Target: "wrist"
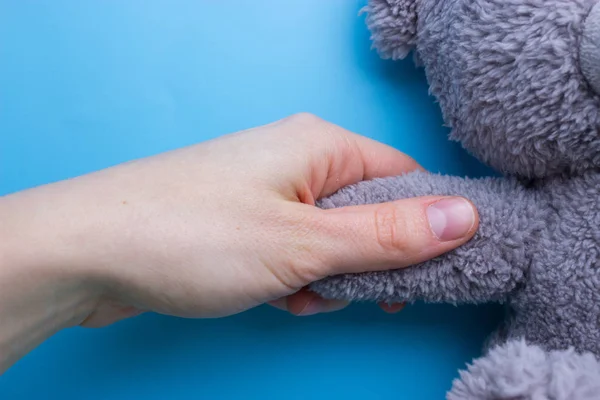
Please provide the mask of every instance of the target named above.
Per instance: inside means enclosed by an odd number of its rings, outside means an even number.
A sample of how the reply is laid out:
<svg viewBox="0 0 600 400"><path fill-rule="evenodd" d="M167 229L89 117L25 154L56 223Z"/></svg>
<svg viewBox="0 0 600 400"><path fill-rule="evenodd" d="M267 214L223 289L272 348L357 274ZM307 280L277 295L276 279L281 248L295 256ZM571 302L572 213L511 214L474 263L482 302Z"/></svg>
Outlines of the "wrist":
<svg viewBox="0 0 600 400"><path fill-rule="evenodd" d="M76 231L75 224L66 222L51 204L45 203L49 199L44 192L38 196L35 190L0 198L0 373L21 357L46 339L62 329L77 325L92 312L99 297L99 287L79 261L79 250L73 246L72 234Z"/></svg>

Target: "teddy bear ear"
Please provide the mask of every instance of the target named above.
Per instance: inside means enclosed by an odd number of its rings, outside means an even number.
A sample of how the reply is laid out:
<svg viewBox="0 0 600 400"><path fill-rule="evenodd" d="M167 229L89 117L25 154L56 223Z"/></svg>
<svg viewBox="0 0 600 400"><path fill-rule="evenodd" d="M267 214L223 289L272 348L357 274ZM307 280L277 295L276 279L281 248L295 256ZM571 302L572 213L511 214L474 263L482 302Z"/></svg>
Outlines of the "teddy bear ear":
<svg viewBox="0 0 600 400"><path fill-rule="evenodd" d="M584 22L579 47L579 56L580 68L587 81L596 93L600 94L600 2L597 2L591 9Z"/></svg>
<svg viewBox="0 0 600 400"><path fill-rule="evenodd" d="M378 52L382 58L392 59L396 60L405 58L410 52L416 44L417 16L417 0L369 0L368 4L360 11L367 14L366 21L368 27L371 32L371 39L373 42L373 46Z"/></svg>

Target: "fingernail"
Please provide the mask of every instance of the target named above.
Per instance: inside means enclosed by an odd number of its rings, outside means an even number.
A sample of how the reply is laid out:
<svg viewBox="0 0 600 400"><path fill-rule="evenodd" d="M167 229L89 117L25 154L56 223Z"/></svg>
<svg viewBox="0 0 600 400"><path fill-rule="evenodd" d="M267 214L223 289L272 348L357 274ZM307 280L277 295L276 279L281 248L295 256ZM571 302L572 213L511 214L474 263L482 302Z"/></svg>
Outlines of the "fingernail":
<svg viewBox="0 0 600 400"><path fill-rule="evenodd" d="M475 221L475 213L473 207L470 202L463 198L446 198L430 205L427 209L427 215L431 229L439 240L444 241L449 241L458 239L464 237L472 228Z"/></svg>
<svg viewBox="0 0 600 400"><path fill-rule="evenodd" d="M298 315L301 316L306 316L335 311L342 309L348 305L348 302L340 300L325 300L320 298L316 298L311 300Z"/></svg>
<svg viewBox="0 0 600 400"><path fill-rule="evenodd" d="M380 306L384 312L391 313L396 313L400 311L405 308L405 303L389 303L391 304L385 303L380 303Z"/></svg>

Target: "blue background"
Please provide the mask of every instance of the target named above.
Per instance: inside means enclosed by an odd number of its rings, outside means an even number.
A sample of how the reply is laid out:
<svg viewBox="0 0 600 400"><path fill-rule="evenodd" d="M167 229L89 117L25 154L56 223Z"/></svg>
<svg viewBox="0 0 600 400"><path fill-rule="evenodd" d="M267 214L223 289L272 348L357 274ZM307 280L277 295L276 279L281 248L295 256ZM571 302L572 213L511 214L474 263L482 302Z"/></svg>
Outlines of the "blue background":
<svg viewBox="0 0 600 400"><path fill-rule="evenodd" d="M489 172L447 139L438 107L429 95L423 73L408 60L401 62L382 61L370 47L369 34L358 12L365 2L352 0L156 1L20 1L0 1L0 195L62 179L279 119L295 112L311 112L346 128L394 146L416 158L427 169L451 174L477 176ZM240 398L285 399L442 398L460 368L478 354L481 343L498 318L497 308L416 305L397 315L386 315L371 304L361 304L333 314L298 319L267 306L221 320L187 320L148 314L101 330L72 329L59 333L24 358L0 378L1 399L227 399Z"/></svg>

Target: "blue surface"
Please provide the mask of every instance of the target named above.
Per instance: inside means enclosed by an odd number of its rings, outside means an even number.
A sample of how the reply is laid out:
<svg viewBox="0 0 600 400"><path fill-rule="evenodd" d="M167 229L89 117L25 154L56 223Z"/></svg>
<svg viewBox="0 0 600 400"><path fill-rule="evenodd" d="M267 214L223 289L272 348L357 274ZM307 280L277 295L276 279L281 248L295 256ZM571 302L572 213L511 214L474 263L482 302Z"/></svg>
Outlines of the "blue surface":
<svg viewBox="0 0 600 400"><path fill-rule="evenodd" d="M346 128L394 146L416 158L427 169L453 174L477 176L488 172L447 139L438 107L428 95L424 75L409 62L384 62L370 49L369 34L358 11L364 2L350 0L160 1L22 1L0 1L0 195L66 178L279 119L295 112L312 112ZM217 320L186 320L148 314L101 330L70 329L54 336L0 377L0 399L230 399L249 398L272 399L377 399L382 398L441 399L461 366L479 353L480 344L499 316L496 308L416 305L397 315L386 315L372 305L356 305L338 313L298 319L266 306L234 317Z"/></svg>

